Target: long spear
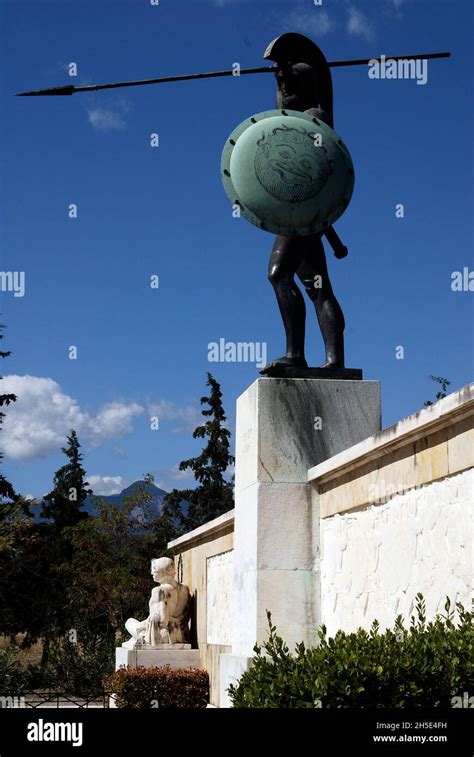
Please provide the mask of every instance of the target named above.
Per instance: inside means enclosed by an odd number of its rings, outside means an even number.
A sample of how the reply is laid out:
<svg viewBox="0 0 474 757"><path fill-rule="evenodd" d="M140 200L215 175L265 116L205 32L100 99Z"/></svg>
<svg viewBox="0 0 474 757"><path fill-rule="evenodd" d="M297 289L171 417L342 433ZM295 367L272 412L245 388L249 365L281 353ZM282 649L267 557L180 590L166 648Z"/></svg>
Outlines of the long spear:
<svg viewBox="0 0 474 757"><path fill-rule="evenodd" d="M33 91L17 93L17 96L66 96L81 92L87 92L128 87L184 81L190 81L231 76L237 75L233 69L215 72L201 73L132 81L92 85L77 87L73 85L68 85ZM342 242L334 229L331 227L325 231L325 235L334 251L336 258L344 258L348 253L347 248ZM384 56L384 60L409 60L450 58L451 52L436 53L419 54L400 56ZM382 58L372 58L368 59L358 59L327 62L330 68L362 65L367 65L374 61L380 62ZM239 75L243 75L263 73L275 73L278 69L278 63L276 65L244 69L240 69Z"/></svg>
<svg viewBox="0 0 474 757"><path fill-rule="evenodd" d="M237 75L235 70L225 70L223 71L166 77L132 81L93 85L78 87L71 85L67 85L32 91L17 93L17 96L63 96L70 95L80 92L86 92L129 87L183 81L189 81ZM446 58L450 57L451 53L447 52L422 54L398 56L385 56L385 60L412 60ZM380 62L381 58L371 58L369 59L362 59L335 61L327 63L331 68L360 65L366 65L373 61ZM238 75L265 73L274 73L279 69L277 65L244 69L239 70Z"/></svg>

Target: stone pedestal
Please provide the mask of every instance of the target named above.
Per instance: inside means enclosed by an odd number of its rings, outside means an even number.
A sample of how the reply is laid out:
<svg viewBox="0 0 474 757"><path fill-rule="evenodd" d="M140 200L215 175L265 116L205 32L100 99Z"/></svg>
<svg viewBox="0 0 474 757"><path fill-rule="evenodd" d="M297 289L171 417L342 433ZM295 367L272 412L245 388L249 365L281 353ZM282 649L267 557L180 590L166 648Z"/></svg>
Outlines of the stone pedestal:
<svg viewBox="0 0 474 757"><path fill-rule="evenodd" d="M134 667L143 667L147 668L168 665L173 669L182 668L200 668L200 653L199 649L191 649L189 645L176 645L182 648L176 649L173 645L169 645L169 649L163 648L155 649L147 648L140 648L130 649L123 646L116 649L116 671L122 666Z"/></svg>
<svg viewBox="0 0 474 757"><path fill-rule="evenodd" d="M315 643L320 622L320 572L319 504L317 495L306 479L310 468L379 431L381 426L380 384L373 381L313 379L264 379L258 380L239 397L237 403L232 654L221 655L221 707L227 702L226 687L248 668L255 643L264 641L268 635L267 609L271 611L273 624L291 648L298 642Z"/></svg>

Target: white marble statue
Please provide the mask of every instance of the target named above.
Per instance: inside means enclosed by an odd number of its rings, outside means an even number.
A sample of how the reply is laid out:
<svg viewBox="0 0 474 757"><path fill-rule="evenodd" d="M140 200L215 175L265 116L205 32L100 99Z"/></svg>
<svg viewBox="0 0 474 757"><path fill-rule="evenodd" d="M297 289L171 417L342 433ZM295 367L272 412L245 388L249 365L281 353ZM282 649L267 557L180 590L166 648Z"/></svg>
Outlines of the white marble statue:
<svg viewBox="0 0 474 757"><path fill-rule="evenodd" d="M151 572L154 579L158 584L152 591L149 603L149 617L141 622L133 618L128 619L125 625L132 638L122 646L131 647L145 645L151 648L157 648L170 645L187 645L190 602L190 595L189 588L174 579L174 562L169 558L164 557L151 560Z"/></svg>

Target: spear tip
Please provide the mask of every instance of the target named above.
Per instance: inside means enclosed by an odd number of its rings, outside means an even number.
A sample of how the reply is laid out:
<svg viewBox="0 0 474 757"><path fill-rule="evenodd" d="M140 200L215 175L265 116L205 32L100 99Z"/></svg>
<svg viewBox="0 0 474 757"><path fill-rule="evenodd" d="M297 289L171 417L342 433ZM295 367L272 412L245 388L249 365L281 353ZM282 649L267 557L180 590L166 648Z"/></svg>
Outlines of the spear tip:
<svg viewBox="0 0 474 757"><path fill-rule="evenodd" d="M16 96L57 96L72 95L76 89L74 85L65 85L46 89L31 91L26 92L16 93Z"/></svg>

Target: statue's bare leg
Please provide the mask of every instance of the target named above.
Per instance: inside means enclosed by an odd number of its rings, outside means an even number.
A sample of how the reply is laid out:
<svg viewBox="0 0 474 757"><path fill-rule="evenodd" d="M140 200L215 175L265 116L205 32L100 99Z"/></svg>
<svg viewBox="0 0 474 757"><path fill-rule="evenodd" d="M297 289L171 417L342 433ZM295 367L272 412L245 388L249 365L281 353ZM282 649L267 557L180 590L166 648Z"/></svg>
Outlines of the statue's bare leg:
<svg viewBox="0 0 474 757"><path fill-rule="evenodd" d="M329 278L325 254L321 238L312 236L311 241L311 248L300 263L297 272L298 276L303 284L308 295L314 304L326 351L326 361L323 367L334 368L344 368L344 333L345 323L342 311L333 291Z"/></svg>
<svg viewBox="0 0 474 757"><path fill-rule="evenodd" d="M301 239L278 236L276 239L270 259L268 271L268 278L274 289L286 333L286 355L270 363L262 369L260 373L271 375L272 371L280 366L307 367L304 350L305 332L305 320L306 316L304 298L294 280L294 276L303 258L305 250Z"/></svg>
<svg viewBox="0 0 474 757"><path fill-rule="evenodd" d="M133 618L129 618L126 623L125 626L130 635L135 638L139 638L142 633L146 631L147 621L139 621Z"/></svg>

